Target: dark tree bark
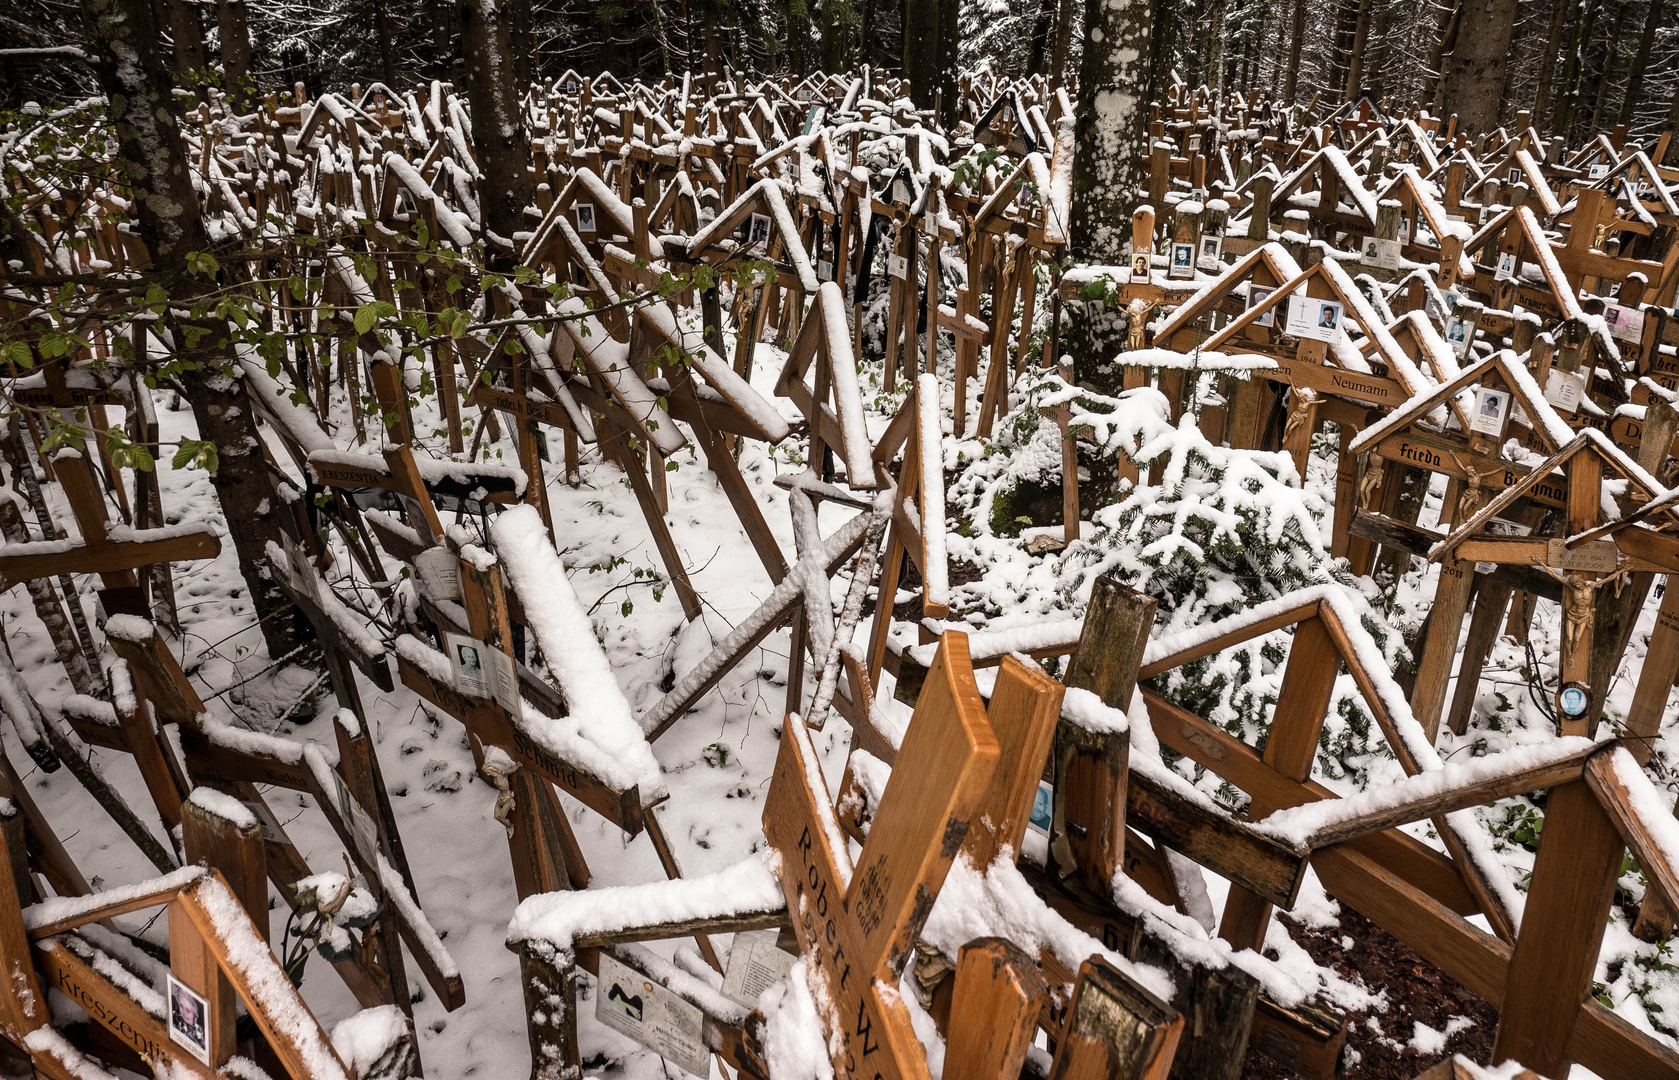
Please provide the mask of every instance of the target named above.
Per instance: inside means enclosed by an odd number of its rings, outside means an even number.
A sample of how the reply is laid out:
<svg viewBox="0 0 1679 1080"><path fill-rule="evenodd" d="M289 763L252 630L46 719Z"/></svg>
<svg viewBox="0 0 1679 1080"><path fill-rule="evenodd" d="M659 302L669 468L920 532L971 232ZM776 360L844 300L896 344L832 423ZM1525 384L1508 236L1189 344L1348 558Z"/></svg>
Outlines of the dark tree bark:
<svg viewBox="0 0 1679 1080"><path fill-rule="evenodd" d="M787 0L784 6L784 14L786 21L786 35L785 40L790 74L797 79L803 79L809 72L810 17L807 3L803 0Z"/></svg>
<svg viewBox="0 0 1679 1080"><path fill-rule="evenodd" d="M1518 0L1464 0L1455 42L1444 67L1445 90L1443 106L1446 112L1459 115L1458 131L1474 137L1497 127L1501 109L1505 70L1512 38Z"/></svg>
<svg viewBox="0 0 1679 1080"><path fill-rule="evenodd" d="M534 55L535 49L532 5L531 0L510 0L509 7L510 46L514 63L515 91L520 94L528 90L534 79ZM655 4L656 15L659 10Z"/></svg>
<svg viewBox="0 0 1679 1080"><path fill-rule="evenodd" d="M1329 84L1334 105L1346 99L1354 88L1348 86L1350 58L1354 43L1358 10L1355 0L1344 0L1336 6L1336 26Z"/></svg>
<svg viewBox="0 0 1679 1080"><path fill-rule="evenodd" d="M1433 110L1438 115L1444 110L1445 100L1447 59L1453 50L1464 10L1464 0L1448 0L1447 4L1438 11L1438 29L1435 46L1431 53L1430 70L1436 74L1435 92L1433 96Z"/></svg>
<svg viewBox="0 0 1679 1080"><path fill-rule="evenodd" d="M1637 52L1632 64L1618 120L1619 124L1631 126L1641 101L1644 75L1649 65L1655 35L1660 22L1664 0L1649 0L1645 22Z"/></svg>
<svg viewBox="0 0 1679 1080"><path fill-rule="evenodd" d="M1621 0L1615 6L1611 30L1602 47L1600 58L1596 66L1597 76L1589 129L1594 133L1602 130L1602 120L1607 98L1608 87L1613 78L1622 34L1629 5L1626 0Z"/></svg>
<svg viewBox="0 0 1679 1080"><path fill-rule="evenodd" d="M246 6L244 0L219 0L217 7L217 19L225 81L225 88L242 109L246 98L246 84L249 77L251 50Z"/></svg>
<svg viewBox="0 0 1679 1080"><path fill-rule="evenodd" d="M1049 72L1052 85L1063 87L1069 85L1069 74L1068 67L1074 21L1074 0L1060 0L1058 12L1056 18L1054 44ZM1089 0L1092 4L1097 0Z"/></svg>
<svg viewBox="0 0 1679 1080"><path fill-rule="evenodd" d="M1601 0L1587 0L1585 10L1575 21L1570 35L1563 85L1558 97L1553 132L1568 139L1579 97L1579 85L1587 49L1592 37Z"/></svg>
<svg viewBox="0 0 1679 1080"><path fill-rule="evenodd" d="M1387 96L1387 61L1389 55L1394 12L1392 7L1384 5L1375 19L1375 35L1376 49L1369 62L1369 70L1366 81L1374 99L1379 102Z"/></svg>
<svg viewBox="0 0 1679 1080"><path fill-rule="evenodd" d="M1296 102L1303 39L1305 31L1306 11L1306 0L1295 0L1292 19L1291 35L1287 62L1286 79L1283 101L1288 105L1292 105Z"/></svg>
<svg viewBox="0 0 1679 1080"><path fill-rule="evenodd" d="M940 3L935 0L905 0L903 32L903 71L910 84L911 99L918 109L932 109L939 80L939 23Z"/></svg>
<svg viewBox="0 0 1679 1080"><path fill-rule="evenodd" d="M1679 162L1679 135L1679 82L1676 82L1674 92L1663 129L1671 135L1669 142L1662 161L1654 163L1660 165Z"/></svg>
<svg viewBox="0 0 1679 1080"><path fill-rule="evenodd" d="M530 140L515 81L516 65L512 55L508 5L499 0L460 0L456 9L462 36L466 88L470 107L477 164L482 174L481 210L487 237L488 262L493 269L511 269L515 256L514 233L528 228L523 210L534 201L534 187L529 172L531 159Z"/></svg>
<svg viewBox="0 0 1679 1080"><path fill-rule="evenodd" d="M425 74L432 79L449 79L452 66L452 60L455 54L451 5L444 0L428 0L427 9L433 59L426 67Z"/></svg>
<svg viewBox="0 0 1679 1080"><path fill-rule="evenodd" d="M837 0L822 0L822 29L821 66L824 72L830 74L843 72L847 66L846 61L851 25L845 17L846 11Z"/></svg>
<svg viewBox="0 0 1679 1080"><path fill-rule="evenodd" d="M375 27L380 55L383 81L394 94L399 92L394 46L388 12L388 0L373 0L373 8Z"/></svg>
<svg viewBox="0 0 1679 1080"><path fill-rule="evenodd" d="M1365 90L1365 54L1368 43L1371 14L1373 5L1372 0L1360 0L1357 11L1352 42L1349 57L1347 80L1347 95L1349 99L1354 98Z"/></svg>
<svg viewBox="0 0 1679 1080"><path fill-rule="evenodd" d="M172 95L172 82L155 45L159 38L148 7L133 0L82 0L83 22L118 147L113 166L132 188L139 231L157 275L170 294L168 325L175 342L178 380L193 411L200 437L217 445L219 462L212 479L271 657L283 657L294 645L291 620L277 617L291 602L268 577L266 545L283 538L276 515L278 503L260 447L260 434L242 379L230 378L232 358L229 323L212 317L184 318L174 313L208 303L215 285L187 272L189 253L209 251L210 245L191 180Z"/></svg>
<svg viewBox="0 0 1679 1080"><path fill-rule="evenodd" d="M1549 114L1550 96L1565 19L1573 5L1571 0L1552 0L1552 13L1545 43L1539 60L1538 77L1532 114L1536 128L1543 129L1545 119Z"/></svg>
<svg viewBox="0 0 1679 1080"><path fill-rule="evenodd" d="M169 16L169 24L174 43L174 73L178 79L184 79L189 72L202 71L208 63L204 34L197 5L184 0L166 0Z"/></svg>
<svg viewBox="0 0 1679 1080"><path fill-rule="evenodd" d="M939 121L948 128L954 127L960 104L957 86L957 68L961 0L938 0L939 14L937 61L937 100L943 102Z"/></svg>
<svg viewBox="0 0 1679 1080"><path fill-rule="evenodd" d="M1030 46L1027 72L1027 76L1035 76L1043 73L1046 56L1049 50L1049 36L1053 23L1056 5L1055 0L1039 0Z"/></svg>

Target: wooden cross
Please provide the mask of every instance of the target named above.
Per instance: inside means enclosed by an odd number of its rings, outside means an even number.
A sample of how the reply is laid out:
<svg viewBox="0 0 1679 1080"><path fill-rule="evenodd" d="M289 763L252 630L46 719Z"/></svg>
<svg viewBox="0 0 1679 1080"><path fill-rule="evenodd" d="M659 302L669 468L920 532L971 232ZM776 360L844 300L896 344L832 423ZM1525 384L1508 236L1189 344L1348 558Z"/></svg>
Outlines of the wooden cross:
<svg viewBox="0 0 1679 1080"><path fill-rule="evenodd" d="M787 717L763 821L767 838L783 859L782 881L799 944L825 989L821 1016L837 1076L893 1080L928 1076L925 1059L897 990L898 979L954 856L995 770L999 751L968 666L965 636L951 631L945 637L899 757L902 778L889 785L860 858L852 865L813 747L798 716Z"/></svg>
<svg viewBox="0 0 1679 1080"><path fill-rule="evenodd" d="M264 783L321 797L328 786L279 739L272 748L223 738L175 658L148 624L143 634L128 626L108 628L108 641L126 664L111 669L118 686L132 671L136 710L116 713L121 730L107 733L99 744L132 753L166 822L180 822L184 800L192 782L202 783L225 792L268 815L264 836L268 876L289 904L296 906L294 883L312 873L302 854L277 824L255 784ZM388 876L374 866L368 879L386 893L402 888L417 911L418 903L394 818L365 729L352 717L350 722L335 721L343 769L356 800L371 811L378 846L398 868ZM429 926L413 919L403 903L390 903L383 918L386 954L396 954L396 933L401 935L446 1010L464 1005L464 988L457 974L446 973L435 960L441 951ZM406 986L396 987L383 970L351 958L333 965L364 1007L406 999ZM159 726L166 721L177 723L186 760L184 770ZM335 803L321 808L342 835L347 835ZM155 713L155 721L143 711L149 702Z"/></svg>
<svg viewBox="0 0 1679 1080"><path fill-rule="evenodd" d="M200 523L154 529L136 530L109 524L102 495L90 463L81 452L66 448L54 456L56 470L83 536L80 542L51 539L0 547L0 577L10 583L69 573L100 573L109 613L147 614L135 570L157 563L213 558L220 553L220 544L209 524Z"/></svg>
<svg viewBox="0 0 1679 1080"><path fill-rule="evenodd" d="M165 1061L180 1074L212 1080L235 1051L235 997L243 1003L260 1033L264 1064L295 1080L350 1080L328 1037L290 983L241 905L250 897L235 890L216 869L189 868L122 891L120 898L104 899L97 893L47 910L23 907L34 898L29 880L11 870L0 874L0 938L9 961L19 967L0 995L0 1029L15 1043L27 1043L41 1073L51 1076L83 1076L98 1068L60 1036L40 1037L49 1024L42 980L70 997L116 1038L103 1040L122 1065L144 1066ZM205 1064L169 1034L171 1001L165 1000L160 1011L134 998L106 974L121 967L89 939L74 933L78 927L118 915L168 905L171 975L194 993L208 1010L199 1027ZM0 822L0 843L12 868L22 866L21 827L15 811ZM236 849L261 848L255 833L228 837ZM198 844L213 840L195 825L188 833Z"/></svg>

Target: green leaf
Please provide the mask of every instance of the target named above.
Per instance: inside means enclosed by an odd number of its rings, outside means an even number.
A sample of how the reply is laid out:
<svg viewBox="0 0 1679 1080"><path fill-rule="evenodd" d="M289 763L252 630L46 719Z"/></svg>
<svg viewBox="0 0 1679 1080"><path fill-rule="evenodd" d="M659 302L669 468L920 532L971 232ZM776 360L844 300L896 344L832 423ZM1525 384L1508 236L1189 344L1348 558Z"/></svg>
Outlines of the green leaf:
<svg viewBox="0 0 1679 1080"><path fill-rule="evenodd" d="M171 462L171 468L182 469L194 467L201 467L212 473L216 471L219 461L215 444L207 440L195 440L187 439L182 441Z"/></svg>
<svg viewBox="0 0 1679 1080"><path fill-rule="evenodd" d="M26 343L19 341L7 342L0 351L0 357L7 363L23 369L32 369L34 365L33 353Z"/></svg>
<svg viewBox="0 0 1679 1080"><path fill-rule="evenodd" d="M379 319L395 315L396 307L388 301L376 300L359 306L354 318L355 329L358 335L369 333L375 326Z"/></svg>

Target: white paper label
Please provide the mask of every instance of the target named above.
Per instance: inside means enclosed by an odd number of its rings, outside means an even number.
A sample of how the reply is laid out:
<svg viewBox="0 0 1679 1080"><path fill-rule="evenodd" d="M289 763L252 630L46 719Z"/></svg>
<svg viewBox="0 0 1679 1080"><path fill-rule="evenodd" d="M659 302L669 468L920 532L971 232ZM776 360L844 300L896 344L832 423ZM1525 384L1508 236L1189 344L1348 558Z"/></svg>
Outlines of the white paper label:
<svg viewBox="0 0 1679 1080"><path fill-rule="evenodd" d="M516 717L522 714L516 664L512 656L499 649L487 649L483 655L484 665L489 676L492 697L503 708Z"/></svg>
<svg viewBox="0 0 1679 1080"><path fill-rule="evenodd" d="M1474 406L1470 419L1470 431L1497 437L1501 435L1510 410L1511 396L1508 391L1477 388Z"/></svg>
<svg viewBox="0 0 1679 1080"><path fill-rule="evenodd" d="M710 1076L709 1055L701 1040L703 1017L701 1010L664 986L645 977L603 952L599 958L599 973L597 981L596 1018L608 1026L641 1044L682 1069L699 1076Z"/></svg>
<svg viewBox="0 0 1679 1080"><path fill-rule="evenodd" d="M1515 252L1499 252L1495 268L1495 280L1512 280L1515 276L1517 255Z"/></svg>
<svg viewBox="0 0 1679 1080"><path fill-rule="evenodd" d="M171 1041L187 1049L197 1060L206 1065L210 1065L209 1035L211 1019L209 1002L185 983L180 981L171 973L167 977L168 1000L168 1028Z"/></svg>
<svg viewBox="0 0 1679 1080"><path fill-rule="evenodd" d="M834 273L834 263L829 260L818 260L816 267L819 280L824 281L831 281L835 280Z"/></svg>
<svg viewBox="0 0 1679 1080"><path fill-rule="evenodd" d="M1345 306L1340 302L1296 295L1289 298L1285 330L1288 335L1329 343L1336 340Z"/></svg>
<svg viewBox="0 0 1679 1080"><path fill-rule="evenodd" d="M908 272L908 261L907 256L893 254L888 257L888 267L890 275L895 278L906 279Z"/></svg>
<svg viewBox="0 0 1679 1080"><path fill-rule="evenodd" d="M1387 270L1398 270L1399 263L1401 240L1386 240L1375 237L1366 237L1361 254L1361 260L1364 264Z"/></svg>
<svg viewBox="0 0 1679 1080"><path fill-rule="evenodd" d="M1644 313L1641 309L1611 304L1606 306L1603 315L1611 336L1616 339L1636 343L1642 339L1644 320Z"/></svg>
<svg viewBox="0 0 1679 1080"><path fill-rule="evenodd" d="M787 975L798 958L776 946L781 930L772 928L763 930L737 933L734 937L722 989L725 996L749 1008L755 1007L759 996L764 990Z"/></svg>
<svg viewBox="0 0 1679 1080"><path fill-rule="evenodd" d="M1607 176L1610 166L1606 163L1601 162L1590 165L1588 172L1588 179L1593 180L1601 179Z"/></svg>
<svg viewBox="0 0 1679 1080"><path fill-rule="evenodd" d="M434 547L419 553L413 560L416 574L421 585L430 597L439 599L460 600L462 596L458 556L444 547Z"/></svg>
<svg viewBox="0 0 1679 1080"><path fill-rule="evenodd" d="M1401 245L1408 243L1410 240L1410 232L1411 226L1410 219L1404 215L1399 218L1398 240Z"/></svg>
<svg viewBox="0 0 1679 1080"><path fill-rule="evenodd" d="M1544 396L1548 402L1560 411L1571 414L1577 410L1584 392L1584 377L1579 373L1566 373L1553 369L1549 372Z"/></svg>
<svg viewBox="0 0 1679 1080"><path fill-rule="evenodd" d="M1171 261L1168 278L1173 279L1192 279L1194 275L1194 265L1195 252L1194 245L1187 243L1172 243L1171 248Z"/></svg>

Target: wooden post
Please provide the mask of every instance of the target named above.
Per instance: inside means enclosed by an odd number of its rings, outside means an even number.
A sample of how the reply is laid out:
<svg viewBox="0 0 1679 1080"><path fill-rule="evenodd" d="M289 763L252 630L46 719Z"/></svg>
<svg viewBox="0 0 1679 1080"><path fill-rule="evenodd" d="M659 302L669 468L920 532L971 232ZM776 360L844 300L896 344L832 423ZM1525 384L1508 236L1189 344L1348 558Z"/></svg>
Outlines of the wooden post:
<svg viewBox="0 0 1679 1080"><path fill-rule="evenodd" d="M1170 1069L1173 1080L1234 1080L1241 1075L1247 1043L1259 997L1258 979L1233 964L1190 963L1184 960L1162 932L1156 919L1144 917L1132 934L1128 952L1130 959L1164 969L1171 975L1176 991L1170 1004L1185 1017L1185 1027Z"/></svg>
<svg viewBox="0 0 1679 1080"><path fill-rule="evenodd" d="M1304 782L1309 776L1340 664L1340 655L1322 617L1315 616L1298 622L1273 713L1272 727L1263 756L1264 763L1290 780ZM1232 885L1218 932L1237 949L1251 948L1258 952L1263 946L1272 906L1245 888ZM1270 793L1254 792L1248 815L1258 820L1282 807Z"/></svg>
<svg viewBox="0 0 1679 1080"><path fill-rule="evenodd" d="M176 899L168 906L170 969L176 978L190 987L208 1002L209 1016L204 1019L212 1068L220 1068L232 1057L235 1047L235 996L233 988L218 964L214 950L204 938L181 900Z"/></svg>
<svg viewBox="0 0 1679 1080"><path fill-rule="evenodd" d="M4 864L0 866L0 952L14 969L0 992L0 1020L7 1032L21 1036L51 1022L30 956L30 947L22 916L22 905L35 899L27 875L27 864L24 853L24 821L19 807L7 800L0 808L0 842L5 843ZM25 868L22 876L17 872L20 866Z"/></svg>
<svg viewBox="0 0 1679 1080"><path fill-rule="evenodd" d="M1614 891L1622 866L1623 842L1614 825L1584 779L1551 789L1547 798L1545 820L1520 931L1508 968L1492 1060L1515 1059L1544 1076L1566 1076L1570 1066L1568 1049L1583 1002L1589 993Z"/></svg>
<svg viewBox="0 0 1679 1080"><path fill-rule="evenodd" d="M1048 987L1035 962L1013 943L1001 938L980 938L963 945L957 961L951 1005L949 1036L945 1059L945 1074L955 1078L1014 1078L1020 1076L1026 1054L1035 1035L1039 1015L1048 1000Z"/></svg>
<svg viewBox="0 0 1679 1080"><path fill-rule="evenodd" d="M1050 1080L1166 1080L1184 1025L1183 1016L1100 958L1094 957L1083 962L1068 1010L1068 1018L1050 1074Z"/></svg>
<svg viewBox="0 0 1679 1080"><path fill-rule="evenodd" d="M237 821L218 812L217 801L231 800L231 796L200 788L183 805L181 825L187 863L212 867L219 870L265 940L270 930L267 870L261 823L248 810L249 821Z"/></svg>
<svg viewBox="0 0 1679 1080"><path fill-rule="evenodd" d="M524 991L528 1034L531 1053L531 1080L566 1080L579 1074L579 1053L576 1030L576 967L545 942L527 939L519 948L521 979Z"/></svg>
<svg viewBox="0 0 1679 1080"><path fill-rule="evenodd" d="M1057 728L1054 815L1051 850L1062 878L1078 871L1086 888L1100 898L1111 895L1113 876L1123 868L1129 743L1127 735L1100 737L1065 721ZM1124 711L1128 708L1158 602L1104 575L1094 583L1080 640L1069 665L1068 686L1096 693L1108 706Z"/></svg>

